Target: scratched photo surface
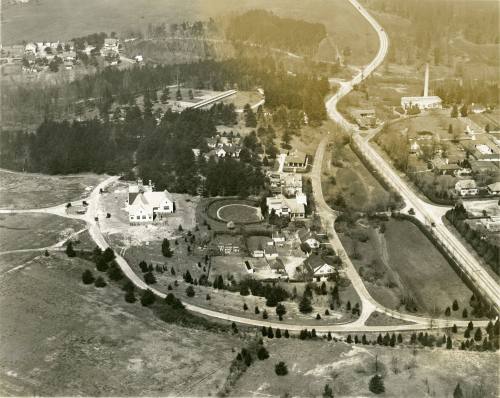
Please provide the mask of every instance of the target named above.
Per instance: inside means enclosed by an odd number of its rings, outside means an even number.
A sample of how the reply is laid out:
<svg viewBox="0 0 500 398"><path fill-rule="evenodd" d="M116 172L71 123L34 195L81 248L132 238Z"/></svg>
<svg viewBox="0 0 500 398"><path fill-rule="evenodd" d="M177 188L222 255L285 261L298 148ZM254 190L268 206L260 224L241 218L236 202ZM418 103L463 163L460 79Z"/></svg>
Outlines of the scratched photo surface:
<svg viewBox="0 0 500 398"><path fill-rule="evenodd" d="M0 396L62 396L107 397L380 397L498 398L500 374L500 3L493 0L46 0L0 0Z"/></svg>

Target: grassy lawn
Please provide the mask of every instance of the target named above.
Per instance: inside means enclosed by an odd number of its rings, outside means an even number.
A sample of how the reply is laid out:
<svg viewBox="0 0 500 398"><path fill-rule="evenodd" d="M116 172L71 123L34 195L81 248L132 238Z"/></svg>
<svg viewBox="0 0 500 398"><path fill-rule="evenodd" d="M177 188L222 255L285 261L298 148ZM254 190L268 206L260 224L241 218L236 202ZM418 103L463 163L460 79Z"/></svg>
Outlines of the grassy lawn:
<svg viewBox="0 0 500 398"><path fill-rule="evenodd" d="M219 208L217 212L220 219L224 221L232 221L236 223L240 223L257 222L261 220L260 213L260 209L256 207L252 207L247 205L235 204L230 204Z"/></svg>
<svg viewBox="0 0 500 398"><path fill-rule="evenodd" d="M470 315L471 309L468 303L472 293L441 254L416 226L408 221L396 220L392 219L385 223L385 233L381 233L371 227L370 222L360 219L354 227L337 226L341 232L339 236L358 271L361 275L370 293L375 299L386 307L405 311L405 307L402 303L403 299L412 298L417 308L417 313L432 315L444 316L444 310L456 299L459 305L459 310L452 313L451 318L460 319L463 308L467 308Z"/></svg>
<svg viewBox="0 0 500 398"><path fill-rule="evenodd" d="M1 318L0 333L2 337L0 388L0 395L91 396L164 396L168 394L186 396L214 395L226 379L230 363L235 355L231 348L239 349L243 343L236 337L199 330L194 333L189 329L160 321L149 309L142 307L140 303L128 304L123 299L124 293L115 284L99 289L81 284L81 272L91 265L79 258L69 259L63 254L49 257L38 257L25 268L1 277Z"/></svg>
<svg viewBox="0 0 500 398"><path fill-rule="evenodd" d="M19 209L23 209L49 207L70 201L78 200L87 197L92 188L106 177L93 174L83 174L63 176L55 176L19 173L12 173L0 171L0 208Z"/></svg>
<svg viewBox="0 0 500 398"><path fill-rule="evenodd" d="M458 382L467 393L474 386L482 385L485 390L484 397L495 397L498 384L498 356L493 353L483 353L441 349L419 350L414 354L411 348L382 348L374 346L351 346L346 344L322 341L304 341L284 338L268 340L265 343L270 355L269 359L254 363L236 384L232 394L236 396L322 396L325 384L329 384L336 396L374 396L368 389L369 379L378 372L383 375L386 392L381 396L388 397L421 397L425 396L446 397L452 396ZM273 367L280 361L284 361L288 369L288 376L277 376ZM492 371L485 372L485 368ZM376 369L375 358L378 364Z"/></svg>
<svg viewBox="0 0 500 398"><path fill-rule="evenodd" d="M41 248L42 247L50 246L67 237L73 232L77 232L85 227L85 223L82 221L63 218L58 216L39 213L32 213L28 214L4 214L0 215L0 251Z"/></svg>
<svg viewBox="0 0 500 398"><path fill-rule="evenodd" d="M461 309L465 308L472 293L430 241L424 236L416 226L406 221L390 220L385 236L391 265L401 278L404 286L415 296L425 312L429 313L436 307L442 310L451 305L455 298L458 302Z"/></svg>
<svg viewBox="0 0 500 398"><path fill-rule="evenodd" d="M373 176L347 144L340 148L333 144L333 149L325 155L322 176L322 189L326 201L335 207L334 200L341 195L344 199L348 208L355 210L364 211L375 209L385 210L389 203L389 194Z"/></svg>

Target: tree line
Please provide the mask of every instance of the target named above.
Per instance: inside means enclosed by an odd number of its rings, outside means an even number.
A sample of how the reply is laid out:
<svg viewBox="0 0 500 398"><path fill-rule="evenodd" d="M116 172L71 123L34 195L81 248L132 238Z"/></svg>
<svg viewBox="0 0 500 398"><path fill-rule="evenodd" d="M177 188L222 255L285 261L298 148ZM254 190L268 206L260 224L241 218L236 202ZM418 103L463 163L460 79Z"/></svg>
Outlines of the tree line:
<svg viewBox="0 0 500 398"><path fill-rule="evenodd" d="M327 36L325 26L320 23L313 23L295 19L279 17L268 11L264 10L251 10L241 15L236 16L231 19L225 32L228 39L233 41L252 42L267 47L283 49L294 52L304 53L312 56L317 49L320 42Z"/></svg>

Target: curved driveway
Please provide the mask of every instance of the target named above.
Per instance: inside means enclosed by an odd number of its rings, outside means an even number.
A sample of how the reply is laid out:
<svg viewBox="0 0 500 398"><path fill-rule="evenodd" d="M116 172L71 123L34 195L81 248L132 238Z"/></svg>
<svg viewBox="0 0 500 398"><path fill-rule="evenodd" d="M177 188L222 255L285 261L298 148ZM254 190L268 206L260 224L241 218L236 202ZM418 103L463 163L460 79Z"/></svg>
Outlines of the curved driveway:
<svg viewBox="0 0 500 398"><path fill-rule="evenodd" d="M341 256L346 266L346 272L362 301L362 312L360 317L353 322L333 325L322 325L318 322L307 325L299 325L252 319L232 315L185 303L187 310L209 317L252 326L262 326L285 329L296 332L306 328L310 329L314 328L318 333L335 332L383 332L413 330L423 330L435 327L449 327L453 324L460 326L466 326L468 321L434 319L422 317L417 317L393 311L380 305L371 297L345 252L333 228L335 213L328 207L322 195L320 178L322 160L326 148L328 137L320 143L317 151L313 171L313 188L320 214L327 226L332 229L331 236L333 246ZM361 81L380 65L385 57L388 47L388 39L375 20L354 0L349 0L371 24L378 33L380 40L380 48L374 60L349 82L342 83L338 92L326 102L329 116L348 129L353 127L337 112L336 105L341 98L351 91L353 86ZM115 176L107 179L96 186L87 200L89 204L85 217L74 217L84 219L87 223L90 235L97 245L103 250L109 247L99 227L99 222L94 219L99 215L98 208L100 190L105 188L120 178ZM163 299L166 295L146 284L132 269L125 259L116 253L116 261L125 275L137 287L141 289L149 289L159 297ZM404 325L380 326L365 326L365 321L374 310L382 312L393 317L415 323ZM64 205L53 208L37 210L44 212L61 215ZM486 325L486 321L474 322L479 325ZM38 211L34 209L28 211Z"/></svg>

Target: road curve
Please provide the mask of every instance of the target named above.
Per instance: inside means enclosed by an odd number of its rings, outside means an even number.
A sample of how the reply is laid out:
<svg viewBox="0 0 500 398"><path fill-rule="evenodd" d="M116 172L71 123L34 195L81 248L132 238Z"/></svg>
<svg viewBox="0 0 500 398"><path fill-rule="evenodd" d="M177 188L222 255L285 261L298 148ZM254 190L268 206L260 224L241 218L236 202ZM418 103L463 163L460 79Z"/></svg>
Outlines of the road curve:
<svg viewBox="0 0 500 398"><path fill-rule="evenodd" d="M470 279L475 286L497 311L500 311L500 287L478 261L442 222L442 209L423 200L411 189L385 160L369 143L358 134L352 134L354 140L362 152L370 161L373 167L377 169L403 198L407 206L415 210L415 215L420 221L429 226L434 225L430 230L434 236L457 262L466 276ZM352 133L359 131L356 126L348 122L340 113L337 108L338 101L350 92L354 86L371 74L383 62L389 47L389 39L385 31L371 15L355 0L349 0L354 7L363 15L378 34L380 45L378 53L371 63L350 81L342 83L339 91L326 102L327 110L330 118Z"/></svg>

